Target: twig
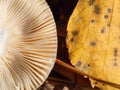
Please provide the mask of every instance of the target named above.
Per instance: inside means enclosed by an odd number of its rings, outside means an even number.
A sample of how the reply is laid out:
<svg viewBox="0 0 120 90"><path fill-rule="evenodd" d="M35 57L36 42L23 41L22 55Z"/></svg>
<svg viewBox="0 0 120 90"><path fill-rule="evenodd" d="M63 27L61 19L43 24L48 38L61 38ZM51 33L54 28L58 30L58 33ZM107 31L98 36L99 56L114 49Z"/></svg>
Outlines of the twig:
<svg viewBox="0 0 120 90"><path fill-rule="evenodd" d="M65 63L62 61L58 59L57 58L56 63L62 66L63 67L64 67L69 70L79 75L87 76L88 77L99 82L103 83L104 84L108 84L109 85L120 89L120 84L118 84L110 82L103 80L102 80L98 78L96 78L90 75L85 73L74 67L70 65Z"/></svg>

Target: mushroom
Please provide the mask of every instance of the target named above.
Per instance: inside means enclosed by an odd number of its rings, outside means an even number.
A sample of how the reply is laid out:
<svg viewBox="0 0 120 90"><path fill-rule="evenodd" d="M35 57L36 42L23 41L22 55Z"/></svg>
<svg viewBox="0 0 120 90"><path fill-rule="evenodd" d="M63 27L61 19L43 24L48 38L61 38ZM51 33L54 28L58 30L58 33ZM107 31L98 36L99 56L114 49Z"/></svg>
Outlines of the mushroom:
<svg viewBox="0 0 120 90"><path fill-rule="evenodd" d="M43 84L43 83L47 78L54 65L56 59L57 45L56 27L53 16L50 10L48 5L45 0L0 0L0 90L36 90L37 88Z"/></svg>

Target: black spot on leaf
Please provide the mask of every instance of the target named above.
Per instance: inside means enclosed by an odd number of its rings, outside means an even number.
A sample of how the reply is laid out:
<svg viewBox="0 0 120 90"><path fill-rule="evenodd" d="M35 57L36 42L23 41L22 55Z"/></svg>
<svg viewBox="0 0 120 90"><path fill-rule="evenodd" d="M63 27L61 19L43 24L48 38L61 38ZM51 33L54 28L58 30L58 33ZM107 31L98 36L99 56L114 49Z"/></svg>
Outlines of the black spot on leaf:
<svg viewBox="0 0 120 90"><path fill-rule="evenodd" d="M108 15L105 15L104 18L107 19L108 17Z"/></svg>
<svg viewBox="0 0 120 90"><path fill-rule="evenodd" d="M78 31L73 31L72 34L74 36L76 36L78 33Z"/></svg>
<svg viewBox="0 0 120 90"><path fill-rule="evenodd" d="M117 57L118 55L118 49L116 48L114 48L114 56Z"/></svg>
<svg viewBox="0 0 120 90"><path fill-rule="evenodd" d="M100 7L98 5L94 5L94 12L97 14L101 13L100 12Z"/></svg>
<svg viewBox="0 0 120 90"><path fill-rule="evenodd" d="M88 3L90 5L92 5L93 4L95 0L89 0Z"/></svg>
<svg viewBox="0 0 120 90"><path fill-rule="evenodd" d="M118 51L116 47L114 50L114 53L117 53Z"/></svg>
<svg viewBox="0 0 120 90"><path fill-rule="evenodd" d="M107 26L110 27L110 23L108 23Z"/></svg>
<svg viewBox="0 0 120 90"><path fill-rule="evenodd" d="M72 43L74 41L74 37L78 34L78 31L73 31L71 32L73 36L70 40Z"/></svg>
<svg viewBox="0 0 120 90"><path fill-rule="evenodd" d="M77 67L81 66L82 62L80 61L79 60L76 66L79 66Z"/></svg>
<svg viewBox="0 0 120 90"><path fill-rule="evenodd" d="M93 20L92 18L91 23L95 22L94 18Z"/></svg>
<svg viewBox="0 0 120 90"><path fill-rule="evenodd" d="M96 42L92 41L91 43L90 41L90 46L94 47L96 44Z"/></svg>
<svg viewBox="0 0 120 90"><path fill-rule="evenodd" d="M111 13L112 11L113 10L109 8L107 11L109 12L107 13Z"/></svg>
<svg viewBox="0 0 120 90"><path fill-rule="evenodd" d="M74 38L71 38L70 41L73 42L74 40Z"/></svg>
<svg viewBox="0 0 120 90"><path fill-rule="evenodd" d="M88 64L88 67L90 67L90 64Z"/></svg>
<svg viewBox="0 0 120 90"><path fill-rule="evenodd" d="M105 32L105 28L104 26L101 30L101 33L104 33Z"/></svg>

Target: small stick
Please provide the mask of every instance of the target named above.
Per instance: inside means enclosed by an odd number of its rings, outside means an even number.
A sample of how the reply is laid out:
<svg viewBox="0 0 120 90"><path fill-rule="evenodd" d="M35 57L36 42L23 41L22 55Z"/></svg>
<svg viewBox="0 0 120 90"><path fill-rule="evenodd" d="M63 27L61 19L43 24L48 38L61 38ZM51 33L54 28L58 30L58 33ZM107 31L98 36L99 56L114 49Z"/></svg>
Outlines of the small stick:
<svg viewBox="0 0 120 90"><path fill-rule="evenodd" d="M118 84L110 82L103 80L102 80L98 78L96 78L90 75L85 73L74 67L70 65L65 63L62 61L58 59L57 58L56 63L62 66L63 67L64 67L69 70L79 75L87 76L88 77L99 82L104 83L102 84L107 84L113 87L119 88L120 90L120 84Z"/></svg>

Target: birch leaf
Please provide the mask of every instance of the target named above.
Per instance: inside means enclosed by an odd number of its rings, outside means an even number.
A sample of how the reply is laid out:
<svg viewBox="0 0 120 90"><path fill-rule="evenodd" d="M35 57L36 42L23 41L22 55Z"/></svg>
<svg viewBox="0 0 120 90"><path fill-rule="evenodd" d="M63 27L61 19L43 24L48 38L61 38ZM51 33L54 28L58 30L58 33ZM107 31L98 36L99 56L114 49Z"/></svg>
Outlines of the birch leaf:
<svg viewBox="0 0 120 90"><path fill-rule="evenodd" d="M67 28L68 33L67 36L67 41L66 39L69 55L69 57L72 64L73 65L80 70L84 72L97 78L111 82L120 84L120 38L120 19L119 21L120 13L120 0L79 0L69 20ZM120 90L113 87L99 83L91 79L90 79L93 87L96 86L102 89L103 90Z"/></svg>

